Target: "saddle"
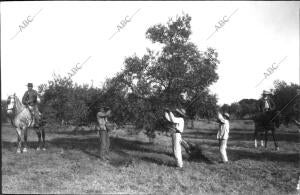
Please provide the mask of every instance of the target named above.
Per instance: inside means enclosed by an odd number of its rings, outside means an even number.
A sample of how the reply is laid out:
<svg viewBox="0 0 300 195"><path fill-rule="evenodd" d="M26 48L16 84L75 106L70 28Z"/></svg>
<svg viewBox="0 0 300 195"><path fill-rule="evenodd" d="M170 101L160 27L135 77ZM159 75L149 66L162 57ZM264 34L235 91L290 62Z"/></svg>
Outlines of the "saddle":
<svg viewBox="0 0 300 195"><path fill-rule="evenodd" d="M33 120L32 125L34 126L32 127L37 127L39 126L39 122L41 118L41 114L38 110L38 109L33 106L27 106L27 108L29 111Z"/></svg>

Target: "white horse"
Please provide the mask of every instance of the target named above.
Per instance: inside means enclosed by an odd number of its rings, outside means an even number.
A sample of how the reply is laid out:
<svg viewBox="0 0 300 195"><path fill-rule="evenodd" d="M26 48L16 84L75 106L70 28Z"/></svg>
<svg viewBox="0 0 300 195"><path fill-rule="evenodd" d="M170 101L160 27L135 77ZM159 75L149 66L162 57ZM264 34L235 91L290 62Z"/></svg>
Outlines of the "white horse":
<svg viewBox="0 0 300 195"><path fill-rule="evenodd" d="M31 127L33 127L33 117L29 109L22 104L17 96L15 95L16 94L9 96L7 100L7 113L12 125L16 128L16 130L18 138L18 144L17 153L21 153L22 151L22 142L21 135L22 129L24 132L24 145L23 152L27 152L27 129ZM43 150L45 150L45 132L43 127L35 127L36 132L38 137L38 145L37 149L38 151L42 147ZM43 144L41 144L41 136L43 140Z"/></svg>

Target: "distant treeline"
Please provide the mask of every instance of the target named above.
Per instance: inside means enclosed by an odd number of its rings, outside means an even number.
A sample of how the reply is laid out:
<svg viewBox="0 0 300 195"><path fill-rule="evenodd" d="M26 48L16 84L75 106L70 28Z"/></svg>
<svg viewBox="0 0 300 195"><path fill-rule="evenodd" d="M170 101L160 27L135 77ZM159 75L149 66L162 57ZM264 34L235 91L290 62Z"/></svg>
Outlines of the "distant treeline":
<svg viewBox="0 0 300 195"><path fill-rule="evenodd" d="M101 88L96 88L86 85L80 85L74 84L72 80L65 78L56 77L47 84L40 85L38 88L41 100L39 107L48 123L61 123L62 121L67 124L78 125L84 125L96 122L96 114L100 106L107 106L111 108L114 113L110 119L119 125L129 123L135 124L140 117L146 117L142 114L134 113L137 111L132 107L138 107L139 101L137 97L136 101L132 100L133 96L132 94L127 95L121 93L115 89L110 88L106 85ZM300 97L295 90L300 89L299 85L293 84L289 85L282 81L278 81L274 83L275 88L272 90L274 95L273 97L277 110L281 110L285 120L287 123L291 122L291 119L300 117L300 112L299 108L300 104ZM224 104L220 109L225 112L229 112L232 119L250 119L257 111L257 99L243 99L238 102L230 105ZM1 100L1 122L7 122L6 109L7 107L6 100ZM190 118L199 119L205 118L210 119L214 119L214 116L203 117L206 113L201 114Z"/></svg>

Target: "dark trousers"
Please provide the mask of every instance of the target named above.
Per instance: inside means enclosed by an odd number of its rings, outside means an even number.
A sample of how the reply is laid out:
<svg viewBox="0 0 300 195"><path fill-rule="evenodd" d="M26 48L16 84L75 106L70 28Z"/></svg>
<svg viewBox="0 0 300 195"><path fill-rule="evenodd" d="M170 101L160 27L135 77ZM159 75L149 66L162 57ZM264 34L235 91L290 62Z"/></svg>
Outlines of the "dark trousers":
<svg viewBox="0 0 300 195"><path fill-rule="evenodd" d="M28 107L31 114L33 118L33 127L38 127L40 122L40 113L38 109L37 105L29 105Z"/></svg>
<svg viewBox="0 0 300 195"><path fill-rule="evenodd" d="M100 157L103 158L108 157L109 153L110 140L109 137L107 130L101 130L99 131L100 141Z"/></svg>

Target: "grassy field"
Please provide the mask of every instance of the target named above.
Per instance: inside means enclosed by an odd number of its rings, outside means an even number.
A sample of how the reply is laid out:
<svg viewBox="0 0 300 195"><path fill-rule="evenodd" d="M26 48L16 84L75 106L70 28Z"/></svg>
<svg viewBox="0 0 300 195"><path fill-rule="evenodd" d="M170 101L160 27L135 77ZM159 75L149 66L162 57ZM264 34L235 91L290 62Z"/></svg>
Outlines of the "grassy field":
<svg viewBox="0 0 300 195"><path fill-rule="evenodd" d="M112 193L141 194L145 193L166 194L297 194L296 188L300 174L299 164L300 160L299 134L296 128L282 128L276 133L279 141L280 151L275 151L273 142L269 141L267 149L263 148L255 149L253 141L253 123L237 121L232 123L232 128L228 145L228 156L231 164L219 164L220 157L216 137L217 126L213 123L199 122L195 125L196 129L186 129L183 136L188 140L194 143L203 150L203 154L209 160L205 160L201 157L189 160L187 154L183 152L184 160L184 167L181 171L175 167L175 161L172 156L171 142L170 137L160 134L155 140L154 144L149 144L146 136L142 132L134 136L130 131L119 129L111 132L111 160L103 162L98 157L98 136L95 131L79 131L75 133L71 131L47 131L47 151L35 151L37 138L34 131L29 131L29 152L20 154L16 154L16 131L7 124L2 124L2 193L91 193L95 194L106 193Z"/></svg>

